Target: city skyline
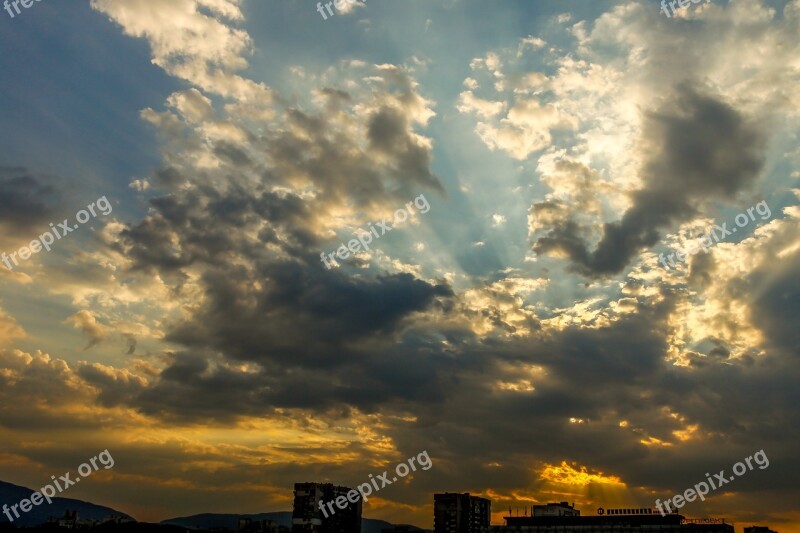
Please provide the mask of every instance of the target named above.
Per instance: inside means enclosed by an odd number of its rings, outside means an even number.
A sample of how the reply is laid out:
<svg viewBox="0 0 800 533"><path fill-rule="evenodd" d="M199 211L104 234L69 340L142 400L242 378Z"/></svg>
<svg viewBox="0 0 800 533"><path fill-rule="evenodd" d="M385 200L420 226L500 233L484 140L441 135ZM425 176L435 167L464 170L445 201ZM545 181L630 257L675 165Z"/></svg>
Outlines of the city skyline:
<svg viewBox="0 0 800 533"><path fill-rule="evenodd" d="M577 519L593 518L612 522L617 519L624 520L645 516L656 518L660 515L676 527L683 524L728 527L733 528L734 524L726 517L706 517L688 516L674 509L665 515L660 507L653 508L632 506L617 508L598 507L591 515L568 501L539 503L521 507L509 507L507 513L503 510L496 513L505 522L500 524L492 521L491 500L470 493L452 492L436 492L431 495L433 499L433 528L426 528L437 533L487 533L491 525L494 533L503 533L507 527L522 524L516 519L523 518L546 517L544 527L552 527L556 518ZM294 482L292 511L290 511L293 532L350 533L361 531L361 518L368 519L362 514L363 502L356 489L329 482ZM88 520L98 525L108 521L119 522L134 518L110 509L103 518ZM766 526L756 525L744 526L740 524L736 531L743 529L745 533L778 533ZM61 503L66 510L62 519L82 522L80 512L72 509L68 503ZM258 524L253 519L240 517L238 531L248 530ZM168 524L178 520L185 520L192 517L183 517L161 521ZM58 511L51 513L51 519L58 520ZM4 506L3 512L10 516L8 508ZM276 528L277 523L270 521Z"/></svg>

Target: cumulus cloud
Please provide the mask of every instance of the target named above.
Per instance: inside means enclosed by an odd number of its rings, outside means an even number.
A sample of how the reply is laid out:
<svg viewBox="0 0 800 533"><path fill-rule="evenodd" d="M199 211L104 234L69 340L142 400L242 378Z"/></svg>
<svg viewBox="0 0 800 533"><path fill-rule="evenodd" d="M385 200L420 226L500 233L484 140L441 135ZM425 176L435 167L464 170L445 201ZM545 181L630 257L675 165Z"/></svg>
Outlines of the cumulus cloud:
<svg viewBox="0 0 800 533"><path fill-rule="evenodd" d="M643 249L657 243L661 237L661 230L670 229L674 223L687 220L713 200L734 200L738 192L753 184L759 176L765 160L765 133L750 124L731 107L712 97L700 94L690 86L678 86L676 95L658 111L647 116L643 130L644 156L642 173L643 187L631 193L630 198L632 204L620 221L605 223L602 228L602 237L592 252L588 250L578 226L571 219L560 220L535 243L534 250L540 253L562 252L584 273L590 275L619 273Z"/></svg>
<svg viewBox="0 0 800 533"><path fill-rule="evenodd" d="M251 104L250 94L225 89L232 85L253 86L232 73L243 68L251 43L247 35L231 26L238 18L237 2L222 2L211 15L202 10L199 2L180 2L163 13L154 13L138 2L124 9L99 0L92 5L108 14L130 34L149 40L156 65L196 86L169 96L164 110L145 109L141 117L157 129L163 141L164 168L137 183L148 183L150 211L141 221L125 225L108 236L109 253L120 255L129 273L165 282L185 307L164 326L164 339L187 348L166 360L157 380L149 385L110 379L90 368L81 373L101 392L104 401L133 406L150 415L187 420L209 418L232 420L243 415L264 415L281 406L326 410L337 404L370 410L390 398L420 394L386 382L385 367L397 365L389 355L379 363L371 353L401 341L417 315L440 310L454 294L445 282L418 279L409 273L384 273L374 264L368 276L352 277L341 270L326 271L319 261L319 252L337 241L337 233L382 218L422 191L444 192L441 183L431 170L432 142L419 131L434 116L433 103L420 94L417 82L406 69L388 64L342 63L323 80L308 76L310 100L289 106L286 99L264 101L266 113L242 116L239 104ZM89 336L91 348L110 333L84 310L69 319ZM322 383L311 368L323 368L340 378ZM319 382L314 395L298 394L298 383ZM225 95L231 102L219 108L205 93ZM361 365L361 380L349 380L355 365ZM207 35L207 43L195 46L193 35Z"/></svg>
<svg viewBox="0 0 800 533"><path fill-rule="evenodd" d="M9 315L0 308L0 344L7 346L11 344L14 340L25 337L26 333L22 327L18 323L14 317Z"/></svg>
<svg viewBox="0 0 800 533"><path fill-rule="evenodd" d="M518 49L493 52L473 61L473 68L485 71L494 79L516 81L497 85L490 101L509 109L508 116L498 122L477 122L477 132L490 149L502 149L515 159L525 159L537 152L539 176L553 191L530 207L530 224L536 253L567 258L574 269L589 277L618 274L673 229L723 202L734 203L744 193L749 193L763 176L768 141L776 132L775 107L796 116L795 96L787 90L800 76L795 60L797 48L780 46L777 56L747 52L748 75L733 66L730 48L720 44L720 36L740 42L748 51L789 37L797 23L791 1L780 20L773 9L756 4L733 1L727 9L716 5L691 11L692 24L703 24L708 30L698 35L689 24L666 19L637 2L617 6L590 24L583 21L569 30L577 42L574 52L546 54L541 60L543 70L556 70L549 76L537 70L520 73L516 64L526 60L532 38L522 39ZM554 142L551 130L568 122L574 126L576 135L561 135ZM663 46L668 41L686 52L677 55ZM586 201L602 196L602 203L594 200L591 213L585 212ZM461 112L475 112L480 107L460 105ZM595 175L574 187L581 175Z"/></svg>
<svg viewBox="0 0 800 533"><path fill-rule="evenodd" d="M55 184L51 177L43 176L24 168L0 167L0 202L3 206L0 216L0 228L4 229L0 242L4 247L16 244L20 238L17 234L23 234L22 239L37 229L43 231L48 228L47 224L53 219L58 211L57 205L63 198L60 190Z"/></svg>
<svg viewBox="0 0 800 533"><path fill-rule="evenodd" d="M177 0L154 10L151 0L134 0L123 4L112 0L92 0L92 7L108 16L122 27L126 34L147 39L152 49L154 63L170 74L194 84L203 90L237 100L241 110L260 110L271 101L271 94L266 86L240 76L236 72L245 68L248 64L245 56L252 50L252 41L246 31L234 27L233 23L244 19L240 9L241 0Z"/></svg>
<svg viewBox="0 0 800 533"><path fill-rule="evenodd" d="M70 324L77 329L80 329L89 339L88 343L84 350L87 350L104 340L108 334L108 328L99 322L94 314L88 310L82 310L67 318L65 322Z"/></svg>
<svg viewBox="0 0 800 533"><path fill-rule="evenodd" d="M80 388L84 385L73 373L65 361L53 358L43 352L29 353L15 349L13 350L0 350L0 398L0 423L4 428L21 429L65 428L70 425L69 419L75 416L73 423L92 409L88 407L72 410L82 403L86 405L92 402L91 393ZM60 411L65 416L59 416Z"/></svg>

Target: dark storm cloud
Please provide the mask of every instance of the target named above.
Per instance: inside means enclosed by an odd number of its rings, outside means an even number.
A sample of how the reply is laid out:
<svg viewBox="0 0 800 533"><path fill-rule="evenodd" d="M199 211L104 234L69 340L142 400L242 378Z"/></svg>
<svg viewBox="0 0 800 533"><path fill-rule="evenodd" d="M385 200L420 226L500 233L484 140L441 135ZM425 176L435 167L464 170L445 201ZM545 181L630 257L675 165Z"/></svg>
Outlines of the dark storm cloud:
<svg viewBox="0 0 800 533"><path fill-rule="evenodd" d="M280 197L270 192L255 197L234 191L225 196L210 190L190 192L180 197L172 195L151 200L155 214L122 233L123 241L118 247L135 260L135 268L153 268L172 273L188 265L202 265L208 268L202 279L209 302L192 321L175 326L167 338L186 345L214 347L237 359L256 361L302 361L310 359L320 364L341 359L330 356L344 346L375 335L392 333L410 313L426 310L437 298L453 296L445 285L432 285L405 274L367 278L351 278L336 270L326 270L319 261L319 253L306 247L320 244L302 225L309 214L306 205L295 196ZM264 242L254 242L243 236L244 230L255 227L265 221L271 223L259 234ZM279 247L294 260L277 260L264 249L267 242ZM252 269L231 264L231 257L247 257ZM274 230L279 228L284 237L278 240ZM309 339L307 331L314 331L313 340Z"/></svg>
<svg viewBox="0 0 800 533"><path fill-rule="evenodd" d="M100 419L92 420L81 419L80 415L65 417L62 410L67 406L91 402L92 393L75 380L67 364L63 361L38 353L30 355L18 350L0 350L0 397L0 427L5 428L35 431L51 431L57 429L68 429L78 427L96 428L104 422Z"/></svg>
<svg viewBox="0 0 800 533"><path fill-rule="evenodd" d="M168 420L190 422L213 420L220 422L233 421L242 415L265 416L272 412L273 406L264 401L271 381L258 374L246 374L220 364L210 365L208 356L201 354L180 353L175 356L171 364L161 374L155 383L130 399L130 404L146 414Z"/></svg>
<svg viewBox="0 0 800 533"><path fill-rule="evenodd" d="M401 163L391 177L395 180L400 181L406 176L412 178L421 186L444 192L438 180L429 170L431 159L429 150L422 146L408 135L409 128L408 119L400 111L390 108L382 108L371 116L368 126L368 137L371 148Z"/></svg>
<svg viewBox="0 0 800 533"><path fill-rule="evenodd" d="M225 194L212 188L200 185L180 194L171 194L151 199L150 203L154 214L122 231L123 240L115 247L132 258L136 269L163 269L171 272L195 263L227 265L232 254L259 257L265 253L261 247L268 242L278 243L272 228L266 228L261 235L263 243L253 242L242 231L256 228L264 221L271 222L285 230L291 241L281 244L294 255L304 246L312 246L318 244L305 228L309 214L307 206L296 196L288 195L281 197L274 193L248 192L234 186Z"/></svg>
<svg viewBox="0 0 800 533"><path fill-rule="evenodd" d="M392 338L399 334L403 323L410 314L437 305L437 298L452 296L448 287L430 285L405 274L355 281L339 275L311 275L296 264L275 264L265 271L263 291L257 293L231 278L230 272L206 275L208 305L191 321L174 327L166 339L202 351L206 347L219 351L226 359L255 363L256 372L245 374L223 365L209 366L209 359L201 355L176 357L161 374L157 383L129 402L147 413L187 419L206 417L234 419L241 415L265 415L275 407L297 407L324 411L334 407L353 406L369 412L392 398L424 399L437 390L438 373L426 356L399 339L398 351L391 350Z"/></svg>
<svg viewBox="0 0 800 533"><path fill-rule="evenodd" d="M777 263L773 262L752 274L752 284L754 296L751 308L752 322L762 330L769 346L796 359L800 356L800 330L797 326L800 322L800 253L796 252Z"/></svg>
<svg viewBox="0 0 800 533"><path fill-rule="evenodd" d="M372 68L370 83L376 87L356 103L351 93L327 87L316 92L322 108L287 107L260 135L237 135L238 142L208 141L189 123L181 136L181 113L148 111L153 124L163 128L174 165L157 172L152 181L167 192L150 200L148 217L123 229L113 248L131 260L131 269L156 274L170 282L176 299L201 290L203 297L187 319L167 324L165 339L185 348L145 390L106 395L158 416L232 419L243 414L262 414L277 406L322 410L349 405L371 411L393 398L415 399L436 397L437 371L428 379L401 363L415 359L421 368L426 358L403 339L418 314L451 310L454 293L446 283L420 280L409 274L384 274L374 268L355 275L340 269L326 270L319 260L320 251L329 248L330 225L325 216L392 211L422 189L444 191L431 169L432 149L414 129L429 114L428 103L414 92L415 83L400 68ZM83 376L101 389L125 386L85 371ZM219 166L187 170L198 157L216 161ZM241 363L251 363L251 372L241 372ZM422 389L411 386L412 379L426 385ZM287 191L314 191L302 196Z"/></svg>
<svg viewBox="0 0 800 533"><path fill-rule="evenodd" d="M373 81L383 78L391 80L393 90L384 87L385 79L377 84L381 87L356 105L354 95L338 89L325 88L318 91L324 101L322 110L291 108L284 110L284 124L265 135L261 143L269 158L270 166L265 175L270 181L280 182L290 176L304 176L320 190L316 203L327 209L338 204L372 206L393 206L419 192L420 187L445 194L439 179L430 169L433 152L414 129L414 113L427 104L415 92L412 82L406 73L393 70L379 72Z"/></svg>
<svg viewBox="0 0 800 533"><path fill-rule="evenodd" d="M736 194L754 183L758 177L765 159L765 135L759 127L749 122L731 106L714 96L703 94L691 85L686 83L676 87L675 94L656 112L648 113L644 119L643 153L646 161L643 171L644 188L632 194L632 206L619 221L604 223L602 237L594 251L589 251L585 233L579 224L569 219L556 220L555 227L535 243L534 250L542 254L560 252L567 255L576 270L587 276L602 276L621 272L638 252L657 243L663 231L698 214L705 205L716 200L732 201Z"/></svg>
<svg viewBox="0 0 800 533"><path fill-rule="evenodd" d="M542 463L558 464L563 460L574 461L622 478L629 485L678 490L711 469L729 468L732 463L766 446L771 457L788 469L798 467L792 441L798 438L797 388L791 384L800 376L790 357L772 353L755 364L717 359L702 367L676 367L665 359L666 319L673 310L668 302L658 309L640 309L640 314L594 330L573 326L538 341L526 339L485 350L483 365L461 366L454 376L461 384L450 391L445 402L419 407L417 423L393 429L391 435L401 450L425 447L439 460L436 481L419 481L432 491L450 487L480 489L490 486L497 493L535 485ZM774 466L749 485L742 483L736 490L753 491L774 484L791 489L790 479ZM531 379L536 390L522 394L489 388L492 379ZM529 378L522 367L516 376L491 364L506 361L544 368L540 377ZM699 428L695 441L682 442L672 433L696 424ZM672 446L643 446L640 441L654 437ZM476 346L463 346L459 357L475 352ZM570 418L584 420L580 423L570 423ZM618 424L625 419L627 428Z"/></svg>
<svg viewBox="0 0 800 533"><path fill-rule="evenodd" d="M33 173L24 168L0 167L0 219L0 223L18 230L27 229L31 226L49 222L53 218L56 211L56 205L61 199L60 191L50 184L50 180L44 177Z"/></svg>
<svg viewBox="0 0 800 533"><path fill-rule="evenodd" d="M315 272L302 271L290 264L280 264L263 272L269 275L274 284L270 291L264 294L266 304L287 312L289 317L302 320L305 316L310 321L319 325L315 330L324 342L360 339L377 334L391 334L403 318L413 312L424 310L434 303L434 298L454 296L447 285L433 285L415 278L409 274L397 274L380 276L373 280L358 280L341 276L321 277Z"/></svg>
<svg viewBox="0 0 800 533"><path fill-rule="evenodd" d="M133 260L133 269L150 269L181 278L183 268L203 268L199 281L205 299L190 319L170 326L165 339L189 348L174 357L153 383L146 387L84 368L80 375L101 391L101 401L131 405L152 416L188 421L211 419L230 422L243 415L265 416L276 407L296 407L321 410L351 406L370 411L395 398L418 400L440 396L437 370L425 367L428 357L403 341L403 333L414 314L435 309L446 310L453 295L448 285L427 283L408 274L351 276L340 270L326 270L319 261L317 238L305 228L311 215L306 203L295 196L247 191L232 186L225 195L201 185L189 190L152 199L150 217L122 232L120 242L115 246ZM245 373L232 367L243 362L253 363L253 371ZM268 244L281 250L282 258L267 251ZM257 242L245 236L260 228Z"/></svg>
<svg viewBox="0 0 800 533"><path fill-rule="evenodd" d="M458 361L444 355L441 350L427 335L408 335L392 343L374 343L365 348L341 347L326 354L327 360L316 361L315 345L303 345L302 340L295 339L294 361L266 360L278 351L270 346L272 340L262 332L261 345L253 346L252 358L262 358L247 373L240 370L237 363L198 348L196 352L182 352L172 356L168 365L151 385L132 380L126 375L116 375L92 366L82 366L78 374L100 392L99 400L105 406L124 405L133 407L146 414L168 420L191 423L213 420L223 423L232 423L241 416L271 416L276 408L298 408L320 413L358 409L369 414L395 402L413 405L432 405L446 401L450 391L459 384L458 373L469 367L488 367L488 361L475 359Z"/></svg>
<svg viewBox="0 0 800 533"><path fill-rule="evenodd" d="M128 402L132 397L143 389L145 383L143 379L136 377L124 372L111 370L98 364L82 364L77 367L76 374L99 391L97 398L98 403L106 407L111 407Z"/></svg>

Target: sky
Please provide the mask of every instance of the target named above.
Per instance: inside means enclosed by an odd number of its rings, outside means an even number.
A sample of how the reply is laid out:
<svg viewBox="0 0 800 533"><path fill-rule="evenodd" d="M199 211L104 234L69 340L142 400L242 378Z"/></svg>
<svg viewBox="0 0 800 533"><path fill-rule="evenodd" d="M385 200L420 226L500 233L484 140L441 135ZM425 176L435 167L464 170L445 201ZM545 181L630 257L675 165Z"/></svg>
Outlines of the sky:
<svg viewBox="0 0 800 533"><path fill-rule="evenodd" d="M468 492L491 499L494 525L509 511L552 501L571 501L586 515L602 507L650 507L759 452L769 460L680 510L688 517L724 517L738 525L765 524L781 532L799 532L800 340L800 147L800 0L709 0L666 14L656 0L368 0L322 12L309 0L42 0L14 16L0 10L0 252L0 377L0 480L35 488L107 449L116 464L62 495L107 505L147 522L204 512L237 513L291 510L294 482L325 481L353 487L426 450L433 464L380 491L364 505L364 516L432 528L433 492Z"/></svg>

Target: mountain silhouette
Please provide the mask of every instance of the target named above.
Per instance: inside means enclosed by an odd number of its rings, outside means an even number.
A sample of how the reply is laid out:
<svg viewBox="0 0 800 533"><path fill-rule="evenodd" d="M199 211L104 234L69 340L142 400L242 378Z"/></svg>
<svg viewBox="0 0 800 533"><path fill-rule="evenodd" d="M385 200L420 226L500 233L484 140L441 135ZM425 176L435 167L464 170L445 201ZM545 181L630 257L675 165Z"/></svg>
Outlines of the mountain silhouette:
<svg viewBox="0 0 800 533"><path fill-rule="evenodd" d="M291 527L292 521L292 512L283 511L255 514L213 514L207 513L164 520L160 524L169 525L175 525L191 529L197 529L210 530L214 528L225 528L231 531L237 531L239 518L249 518L254 521L271 520L280 525ZM391 527L395 525L382 520L362 518L361 533L381 533L382 529ZM427 531L413 526L409 526L412 530L421 532Z"/></svg>
<svg viewBox="0 0 800 533"><path fill-rule="evenodd" d="M33 527L45 524L50 517L61 518L65 511L77 511L80 520L103 520L113 515L133 520L130 516L114 509L75 499L57 497L52 499L52 505L45 502L25 513L20 510L20 518L14 517L13 525L19 527ZM254 521L271 520L280 525L291 527L292 513L287 511L253 514L218 514L206 513L163 520L159 525L168 526L178 526L182 528L200 530L211 530L217 528L223 528L233 531L237 531L239 518L249 518ZM34 490L22 486L0 481L0 509L4 503L10 507L17 504L23 499L29 499ZM381 533L382 529L395 525L382 520L363 518L361 533ZM122 526L113 526L134 530L146 524L129 524ZM7 524L10 520L0 511L0 524ZM424 532L425 530L413 526L409 526L412 531Z"/></svg>
<svg viewBox="0 0 800 533"><path fill-rule="evenodd" d="M52 499L52 504L48 504L45 500L41 505L33 507L29 512L25 513L18 509L21 518L15 518L13 511L10 511L13 518L13 525L20 527L30 527L45 523L49 517L61 518L67 510L77 511L81 520L102 520L112 515L120 516L124 518L133 519L128 515L110 508L75 499L57 497ZM29 499L34 490L6 482L0 481L0 509L4 503L10 507L17 504L23 499ZM8 523L9 521L6 515L0 512L0 523Z"/></svg>

